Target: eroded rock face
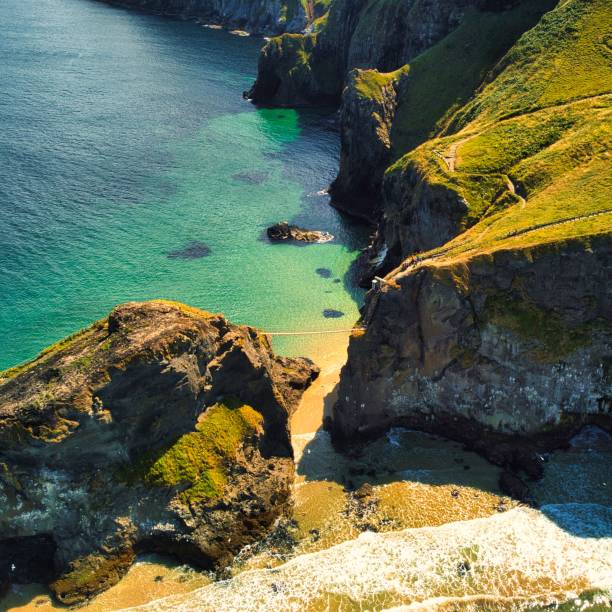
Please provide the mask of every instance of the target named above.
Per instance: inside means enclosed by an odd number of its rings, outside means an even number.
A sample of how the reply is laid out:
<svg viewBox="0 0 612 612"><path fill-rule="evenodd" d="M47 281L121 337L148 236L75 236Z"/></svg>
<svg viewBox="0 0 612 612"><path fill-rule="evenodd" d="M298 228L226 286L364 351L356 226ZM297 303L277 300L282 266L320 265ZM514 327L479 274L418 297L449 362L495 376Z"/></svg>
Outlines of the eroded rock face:
<svg viewBox="0 0 612 612"><path fill-rule="evenodd" d="M230 27L244 29L256 33L277 34L283 32L300 32L307 26L309 20L300 2L289 2L281 0L102 0L107 3L186 19L199 19L211 23L224 25Z"/></svg>
<svg viewBox="0 0 612 612"><path fill-rule="evenodd" d="M382 214L379 225L381 239L388 251L388 270L392 269L409 256L416 253L425 252L444 244L459 234L465 227L467 204L457 191L439 182L432 181L430 177L425 176L423 168L416 163L410 163L405 167L394 167L386 174L382 183Z"/></svg>
<svg viewBox="0 0 612 612"><path fill-rule="evenodd" d="M358 216L370 221L376 221L381 209L375 205L380 201L380 193L384 171L391 161L391 129L395 114L397 102L397 92L401 82L401 75L387 79L376 71L355 69L349 75L347 85L344 89L340 114L341 134L341 152L339 172L330 189L333 205L354 216ZM375 81L376 95L371 95L368 86L371 81ZM386 83L379 85L378 80L386 80Z"/></svg>
<svg viewBox="0 0 612 612"><path fill-rule="evenodd" d="M482 0L464 0L451 2L447 0L398 0L394 2L372 3L365 0L334 0L331 4L327 23L316 36L309 34L299 36L287 35L270 41L262 50L256 82L249 96L257 103L287 106L339 102L348 72L354 68L375 68L383 72L395 70L442 38L458 25L467 7L488 4Z"/></svg>
<svg viewBox="0 0 612 612"><path fill-rule="evenodd" d="M380 291L369 293L363 316L368 331L355 333L350 342L348 362L342 372L339 399L334 409L333 432L338 440L372 435L399 424L463 440L499 464L536 470L529 449L544 449L559 443L587 421L612 426L611 407L612 319L610 287L606 281L611 272L612 243L603 235L586 244L579 241L483 255L452 265L436 266L435 261L407 264L390 275Z"/></svg>
<svg viewBox="0 0 612 612"><path fill-rule="evenodd" d="M29 364L4 373L0 381L0 568L10 581L47 580L61 602L76 603L118 582L140 551L163 551L208 568L227 563L234 553L263 534L288 503L293 475L293 463L287 423L289 414L318 371L309 360L275 357L266 338L251 328L232 325L222 317L165 301L120 305L104 320L60 343Z"/></svg>

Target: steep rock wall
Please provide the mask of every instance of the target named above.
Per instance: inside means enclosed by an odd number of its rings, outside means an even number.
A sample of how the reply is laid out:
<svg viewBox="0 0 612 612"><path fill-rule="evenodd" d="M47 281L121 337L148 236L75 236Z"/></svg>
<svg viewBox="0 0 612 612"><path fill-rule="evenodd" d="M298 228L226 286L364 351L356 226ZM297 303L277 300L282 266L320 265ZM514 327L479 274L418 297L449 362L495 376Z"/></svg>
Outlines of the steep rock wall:
<svg viewBox="0 0 612 612"><path fill-rule="evenodd" d="M376 71L355 69L350 73L344 93L340 114L341 136L341 152L339 173L329 189L335 206L354 216L358 216L370 221L376 220L377 208L372 206L372 202L380 198L384 170L390 164L392 153L391 132L397 104L398 92L404 74L401 70L391 74L381 74Z"/></svg>
<svg viewBox="0 0 612 612"><path fill-rule="evenodd" d="M260 59L257 80L249 95L256 103L286 106L327 103L338 103L349 71L354 68L375 68L383 72L397 69L442 38L458 25L467 7L483 4L482 0L461 0L457 3L446 0L394 0L390 2L379 2L375 0L333 0L326 22L317 33L304 35L301 39L286 35L271 41L264 47Z"/></svg>
<svg viewBox="0 0 612 612"><path fill-rule="evenodd" d="M386 170L377 244L386 261L376 263L388 276L368 294L362 322L367 328L353 333L332 426L337 440L376 433L399 423L465 441L497 462L512 467L530 465L517 457L553 447L587 421L610 427L612 296L607 282L612 247L609 167L611 95L605 81L612 66L605 41L607 7L604 0L560 2L519 38L463 108L457 109L443 130L401 158Z"/></svg>
<svg viewBox="0 0 612 612"><path fill-rule="evenodd" d="M342 372L338 403L334 410L333 430L338 440L376 434L392 426L402 425L442 434L465 442L501 464L513 462L513 447L498 444L531 438L540 451L588 421L612 427L612 327L611 292L606 280L612 271L612 245L609 234L584 242L579 240L524 249L499 251L452 263L438 264L435 259L404 265L389 275L381 291L369 293L363 319L368 331L352 334L348 362Z"/></svg>

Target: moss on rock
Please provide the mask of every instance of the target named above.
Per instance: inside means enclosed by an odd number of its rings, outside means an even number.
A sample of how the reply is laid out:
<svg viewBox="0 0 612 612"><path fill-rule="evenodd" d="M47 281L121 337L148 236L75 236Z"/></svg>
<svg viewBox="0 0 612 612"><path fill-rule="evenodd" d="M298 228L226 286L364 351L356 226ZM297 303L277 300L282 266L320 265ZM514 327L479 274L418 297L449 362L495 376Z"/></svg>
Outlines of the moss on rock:
<svg viewBox="0 0 612 612"><path fill-rule="evenodd" d="M179 497L185 503L209 502L218 499L222 494L227 481L227 468L230 461L234 459L246 437L263 431L263 416L251 407L236 400L226 400L207 409L201 416L194 431L183 435L167 447L139 458L132 467L122 470L122 477L129 482L142 481L146 486L163 487L182 487Z"/></svg>

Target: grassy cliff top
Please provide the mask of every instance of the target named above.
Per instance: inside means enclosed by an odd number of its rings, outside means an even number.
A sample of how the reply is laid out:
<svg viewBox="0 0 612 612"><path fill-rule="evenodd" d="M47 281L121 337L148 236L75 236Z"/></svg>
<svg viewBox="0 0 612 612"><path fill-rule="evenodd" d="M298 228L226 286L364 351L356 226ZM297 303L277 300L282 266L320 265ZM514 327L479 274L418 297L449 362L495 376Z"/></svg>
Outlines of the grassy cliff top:
<svg viewBox="0 0 612 612"><path fill-rule="evenodd" d="M612 172L609 164L612 74L612 50L608 34L612 25L612 15L606 0L564 0L521 37L502 59L473 98L450 119L445 135L428 141L396 162L387 173L402 172L408 167L417 168L430 183L455 192L465 203L464 232L442 247L422 255L421 259L434 258L440 263L500 249L532 247L539 244L610 233L612 224Z"/></svg>
<svg viewBox="0 0 612 612"><path fill-rule="evenodd" d="M374 100L378 102L382 102L384 89L402 77L408 71L408 67L406 66L395 71L387 73L382 73L376 70L366 70L356 69L353 79L353 86L358 96L362 98Z"/></svg>
<svg viewBox="0 0 612 612"><path fill-rule="evenodd" d="M441 41L414 59L407 67L408 75L400 93L392 134L394 153L397 158L422 143L436 134L452 114L470 99L489 71L517 40L521 34L536 24L544 12L553 8L557 0L524 0L510 10L497 12L469 9L458 27Z"/></svg>

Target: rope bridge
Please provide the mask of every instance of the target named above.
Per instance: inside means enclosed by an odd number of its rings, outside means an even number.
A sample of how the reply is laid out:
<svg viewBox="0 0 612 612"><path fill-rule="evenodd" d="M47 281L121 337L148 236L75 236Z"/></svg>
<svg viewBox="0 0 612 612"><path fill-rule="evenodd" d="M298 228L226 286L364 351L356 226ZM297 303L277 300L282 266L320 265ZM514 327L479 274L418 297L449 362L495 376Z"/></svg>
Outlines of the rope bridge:
<svg viewBox="0 0 612 612"><path fill-rule="evenodd" d="M352 327L354 328L341 329L314 331L283 332L270 332L263 330L259 330L264 334L268 336L292 336L313 335L317 335L339 333L344 333L356 331L364 331L367 329L364 327Z"/></svg>

